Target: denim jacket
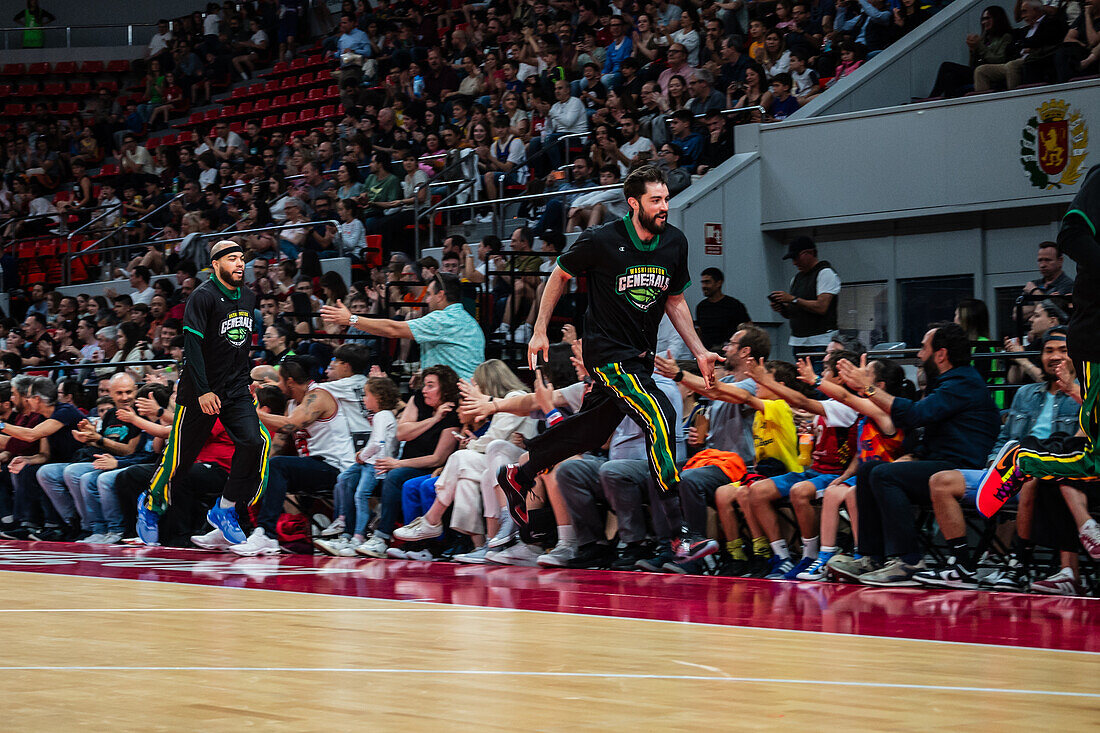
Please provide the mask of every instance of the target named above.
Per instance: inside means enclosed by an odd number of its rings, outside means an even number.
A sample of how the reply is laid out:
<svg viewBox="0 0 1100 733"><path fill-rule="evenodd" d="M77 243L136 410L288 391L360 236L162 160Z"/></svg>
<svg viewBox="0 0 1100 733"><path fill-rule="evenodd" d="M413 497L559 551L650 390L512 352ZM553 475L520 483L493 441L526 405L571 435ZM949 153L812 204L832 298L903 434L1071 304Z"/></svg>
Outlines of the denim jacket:
<svg viewBox="0 0 1100 733"><path fill-rule="evenodd" d="M1016 393L988 460L992 461L1007 440L1020 440L1030 434L1041 411L1048 387L1047 383L1033 383L1021 387ZM1057 392L1054 398L1053 421L1051 433L1064 433L1071 436L1077 433L1080 407L1074 399L1062 392Z"/></svg>

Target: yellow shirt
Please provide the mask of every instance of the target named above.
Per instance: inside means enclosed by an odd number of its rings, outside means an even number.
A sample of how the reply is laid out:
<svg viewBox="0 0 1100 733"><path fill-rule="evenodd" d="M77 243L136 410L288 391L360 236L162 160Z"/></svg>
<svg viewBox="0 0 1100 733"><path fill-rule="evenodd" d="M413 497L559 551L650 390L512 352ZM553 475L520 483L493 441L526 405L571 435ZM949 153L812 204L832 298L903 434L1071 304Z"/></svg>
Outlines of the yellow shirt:
<svg viewBox="0 0 1100 733"><path fill-rule="evenodd" d="M773 458L779 461L791 472L800 472L805 470L799 461L798 448L798 440L791 407L784 400L763 400L764 410L756 413L753 424L753 436L757 463L768 458Z"/></svg>

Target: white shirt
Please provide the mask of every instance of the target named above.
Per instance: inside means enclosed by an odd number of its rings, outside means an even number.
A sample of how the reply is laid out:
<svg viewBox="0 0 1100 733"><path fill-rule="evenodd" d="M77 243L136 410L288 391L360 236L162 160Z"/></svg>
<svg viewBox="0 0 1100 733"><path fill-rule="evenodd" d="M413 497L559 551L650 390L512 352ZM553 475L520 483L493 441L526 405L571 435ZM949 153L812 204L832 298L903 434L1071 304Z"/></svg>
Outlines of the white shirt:
<svg viewBox="0 0 1100 733"><path fill-rule="evenodd" d="M163 34L157 33L152 36L148 45L148 55L153 56L158 54L167 49L167 43L173 39L172 31L169 31Z"/></svg>
<svg viewBox="0 0 1100 733"><path fill-rule="evenodd" d="M130 296L133 304L142 303L146 305L150 304L155 292L151 285L144 290L140 291L134 291Z"/></svg>
<svg viewBox="0 0 1100 733"><path fill-rule="evenodd" d="M220 18L217 13L209 13L204 17L203 26L204 35L218 35Z"/></svg>
<svg viewBox="0 0 1100 733"><path fill-rule="evenodd" d="M588 132L588 120L584 105L578 97L571 97L565 102L555 102L549 111L546 126L543 132L544 139L552 133L558 134Z"/></svg>
<svg viewBox="0 0 1100 733"><path fill-rule="evenodd" d="M269 40L268 36L264 30L261 29L252 35L250 39L251 43L258 45L265 43Z"/></svg>
<svg viewBox="0 0 1100 733"><path fill-rule="evenodd" d="M832 294L835 298L840 292L842 283L837 273L831 268L824 268L819 272L816 283L816 290L819 297L823 294ZM831 331L824 334L802 337L790 336L788 345L795 346L827 346L835 335L836 331Z"/></svg>
<svg viewBox="0 0 1100 733"><path fill-rule="evenodd" d="M652 141L646 137L639 136L634 142L627 142L620 145L620 150L626 158L632 159L641 152L650 151L655 151L655 147ZM619 163L621 175L625 178L629 171L629 166L621 161Z"/></svg>
<svg viewBox="0 0 1100 733"><path fill-rule="evenodd" d="M397 430L397 421L392 411L384 410L375 413L371 419L371 439L359 452L358 457L368 465L374 466L378 457L395 457L398 449ZM375 473L379 478L385 475L386 471L375 468Z"/></svg>

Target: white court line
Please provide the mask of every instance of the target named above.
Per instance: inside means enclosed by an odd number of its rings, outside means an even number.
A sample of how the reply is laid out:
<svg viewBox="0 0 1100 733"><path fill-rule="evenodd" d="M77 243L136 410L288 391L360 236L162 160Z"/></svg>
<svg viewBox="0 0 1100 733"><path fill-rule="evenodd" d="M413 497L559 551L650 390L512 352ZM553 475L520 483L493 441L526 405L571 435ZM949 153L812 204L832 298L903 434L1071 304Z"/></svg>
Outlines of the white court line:
<svg viewBox="0 0 1100 733"><path fill-rule="evenodd" d="M247 613L251 612L266 613L343 613L347 612L358 613L403 613L411 611L418 612L445 612L449 611L480 612L484 611L499 612L514 610L499 608L483 608L472 606L457 608L449 608L442 603L437 607L385 608L229 608L204 607L184 608L180 607L116 608L55 608L33 609L0 609L0 614L25 613L29 614L48 613L161 613L165 612L210 613Z"/></svg>
<svg viewBox="0 0 1100 733"><path fill-rule="evenodd" d="M506 608L454 603L443 601L429 601L453 609L471 609L504 611L597 619L627 621L729 629L838 637L849 639L874 639L887 641L988 648L1000 650L1011 649L1077 655L1100 656L1100 651L1058 649L1023 645L959 641L800 629L791 629L740 624L722 624L709 622L683 621L567 611ZM268 593L291 594L313 598L352 598L382 602L396 602L408 605L426 602L419 600L399 599L265 588L236 588L231 586L142 578L115 578L69 573L50 573L50 577L62 577L171 585L183 585L239 591ZM31 573L35 571L15 570L0 568L0 572Z"/></svg>
<svg viewBox="0 0 1100 733"><path fill-rule="evenodd" d="M0 666L0 671L61 671L66 672L85 671L130 672L249 672L342 673L410 675L436 675L604 679L683 681L795 684L802 685L921 690L943 692L970 692L1067 697L1100 698L1100 693L1096 693L1008 688L871 682L867 681L834 681L819 679L805 679L687 675L670 675L582 672L559 672L459 669L358 668L352 667L253 667L237 666L215 667L188 666Z"/></svg>

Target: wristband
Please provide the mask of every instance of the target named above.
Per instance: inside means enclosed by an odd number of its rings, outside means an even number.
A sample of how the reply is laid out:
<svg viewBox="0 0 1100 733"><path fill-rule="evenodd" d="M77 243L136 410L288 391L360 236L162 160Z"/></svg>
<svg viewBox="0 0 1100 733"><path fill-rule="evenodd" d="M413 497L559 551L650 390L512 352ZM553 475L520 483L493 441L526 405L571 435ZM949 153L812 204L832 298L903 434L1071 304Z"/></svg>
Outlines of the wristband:
<svg viewBox="0 0 1100 733"><path fill-rule="evenodd" d="M2 431L6 428L7 424L5 421L0 421L0 431Z"/></svg>
<svg viewBox="0 0 1100 733"><path fill-rule="evenodd" d="M861 396L868 398L872 397L877 391L874 385L872 384L865 389L861 392Z"/></svg>
<svg viewBox="0 0 1100 733"><path fill-rule="evenodd" d="M158 419L162 417L165 411L165 409L163 408L159 408L157 413L157 417Z"/></svg>
<svg viewBox="0 0 1100 733"><path fill-rule="evenodd" d="M685 374L684 370L681 369L673 376L672 381L679 383L684 379Z"/></svg>
<svg viewBox="0 0 1100 733"><path fill-rule="evenodd" d="M791 302L791 305L795 305L799 302L799 298L798 297L794 297Z"/></svg>
<svg viewBox="0 0 1100 733"><path fill-rule="evenodd" d="M816 375L818 376L815 376L814 384L813 385L815 388L820 386L821 382L823 381L823 377L820 375Z"/></svg>
<svg viewBox="0 0 1100 733"><path fill-rule="evenodd" d="M564 417L557 408L550 410L546 415L546 422L548 427L551 427L562 421Z"/></svg>

